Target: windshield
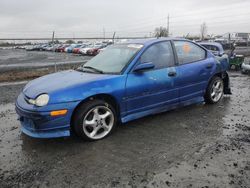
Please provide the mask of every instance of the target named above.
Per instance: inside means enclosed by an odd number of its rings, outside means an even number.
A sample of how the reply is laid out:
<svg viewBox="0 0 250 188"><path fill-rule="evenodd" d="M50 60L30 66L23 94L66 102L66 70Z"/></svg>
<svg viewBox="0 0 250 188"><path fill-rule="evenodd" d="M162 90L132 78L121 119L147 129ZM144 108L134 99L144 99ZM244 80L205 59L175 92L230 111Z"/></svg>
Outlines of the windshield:
<svg viewBox="0 0 250 188"><path fill-rule="evenodd" d="M93 70L98 70L98 73L121 73L124 67L128 64L131 59L143 46L144 45L136 44L119 44L121 45L116 45L108 47L107 49L93 58L80 68L92 69Z"/></svg>

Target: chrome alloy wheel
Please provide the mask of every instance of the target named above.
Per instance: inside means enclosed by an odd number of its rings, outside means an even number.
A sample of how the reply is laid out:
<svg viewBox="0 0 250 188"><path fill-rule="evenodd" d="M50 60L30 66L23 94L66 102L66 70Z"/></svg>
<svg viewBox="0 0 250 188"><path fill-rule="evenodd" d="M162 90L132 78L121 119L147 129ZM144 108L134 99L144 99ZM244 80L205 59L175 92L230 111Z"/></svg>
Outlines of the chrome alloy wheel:
<svg viewBox="0 0 250 188"><path fill-rule="evenodd" d="M112 111L108 107L104 106L96 106L88 111L85 116L83 122L83 130L86 135L90 138L93 139L100 139L106 136L111 130L114 125L114 115Z"/></svg>
<svg viewBox="0 0 250 188"><path fill-rule="evenodd" d="M210 94L211 96L211 100L212 98L213 102L218 102L221 98L223 94L223 82L221 80L217 80L213 83Z"/></svg>

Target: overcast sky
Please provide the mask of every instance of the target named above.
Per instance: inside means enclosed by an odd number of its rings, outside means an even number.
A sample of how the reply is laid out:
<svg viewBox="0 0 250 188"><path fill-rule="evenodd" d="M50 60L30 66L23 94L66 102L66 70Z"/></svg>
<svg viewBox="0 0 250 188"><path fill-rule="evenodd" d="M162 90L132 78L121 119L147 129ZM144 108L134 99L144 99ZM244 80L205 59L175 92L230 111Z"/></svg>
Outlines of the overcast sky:
<svg viewBox="0 0 250 188"><path fill-rule="evenodd" d="M52 32L55 31L57 37L88 37L103 36L105 31L106 37L110 37L115 30L118 36L148 36L153 33L155 26L167 26L167 16L170 15L170 33L174 36L180 36L188 34L199 34L200 26L202 22L206 22L208 29L208 34L223 34L229 32L250 32L250 0L211 0L207 1L195 0L70 0L0 0L0 38L23 37L50 37Z"/></svg>

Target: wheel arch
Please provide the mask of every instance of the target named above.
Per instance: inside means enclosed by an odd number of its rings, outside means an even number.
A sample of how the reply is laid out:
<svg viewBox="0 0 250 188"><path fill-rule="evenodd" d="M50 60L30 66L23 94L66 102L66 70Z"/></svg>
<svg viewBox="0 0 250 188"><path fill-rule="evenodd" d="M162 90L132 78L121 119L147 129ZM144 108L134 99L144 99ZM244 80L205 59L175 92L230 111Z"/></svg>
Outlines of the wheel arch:
<svg viewBox="0 0 250 188"><path fill-rule="evenodd" d="M112 105L112 107L116 110L117 116L118 121L120 121L120 106L117 100L112 95L108 94L98 94L90 96L83 100L77 105L73 111L71 116L70 123L71 129L72 127L72 123L74 116L81 105L88 101L94 100L97 99L103 100L107 102Z"/></svg>
<svg viewBox="0 0 250 188"><path fill-rule="evenodd" d="M208 87L210 82L211 82L213 78L217 76L218 77L219 77L223 80L224 86L224 94L232 94L231 92L230 85L230 81L228 73L226 71L224 72L220 72L216 73L210 78L208 83L207 86Z"/></svg>

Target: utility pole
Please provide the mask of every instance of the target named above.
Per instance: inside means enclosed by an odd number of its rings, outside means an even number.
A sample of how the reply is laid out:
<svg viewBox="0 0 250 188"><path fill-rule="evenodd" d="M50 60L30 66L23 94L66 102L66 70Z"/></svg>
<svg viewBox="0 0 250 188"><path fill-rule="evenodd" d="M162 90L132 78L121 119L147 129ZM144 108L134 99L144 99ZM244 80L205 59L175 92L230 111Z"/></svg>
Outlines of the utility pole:
<svg viewBox="0 0 250 188"><path fill-rule="evenodd" d="M230 51L232 49L231 40L231 34L229 32L228 36L228 40Z"/></svg>
<svg viewBox="0 0 250 188"><path fill-rule="evenodd" d="M105 28L103 26L103 37L105 41Z"/></svg>
<svg viewBox="0 0 250 188"><path fill-rule="evenodd" d="M169 30L170 32L169 23L169 15L168 13L167 22L167 35L169 38Z"/></svg>
<svg viewBox="0 0 250 188"><path fill-rule="evenodd" d="M52 43L53 51L55 52L54 46L54 42L55 32L53 30L52 37ZM54 71L57 72L57 67L56 60L54 66Z"/></svg>
<svg viewBox="0 0 250 188"><path fill-rule="evenodd" d="M116 32L114 32L113 35L112 39L113 37L113 43L114 45L114 40Z"/></svg>
<svg viewBox="0 0 250 188"><path fill-rule="evenodd" d="M52 37L52 45L54 45L54 38L55 34L54 36L55 32L53 30Z"/></svg>

